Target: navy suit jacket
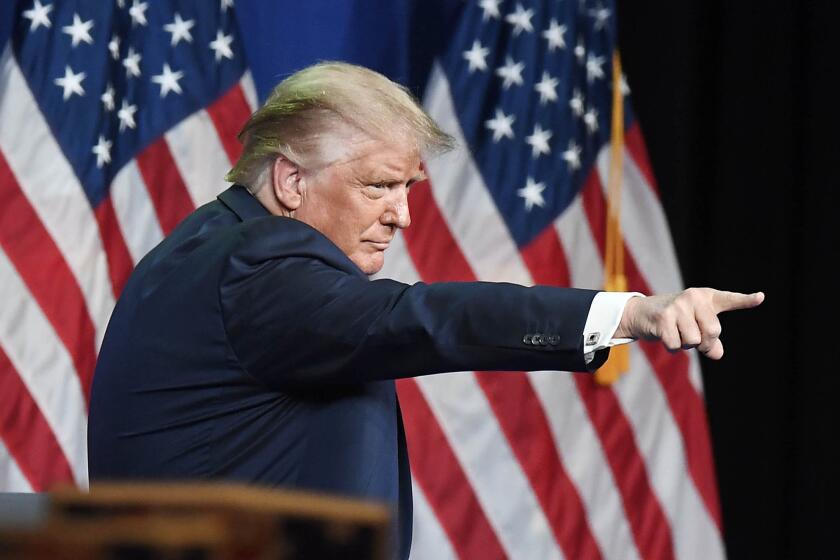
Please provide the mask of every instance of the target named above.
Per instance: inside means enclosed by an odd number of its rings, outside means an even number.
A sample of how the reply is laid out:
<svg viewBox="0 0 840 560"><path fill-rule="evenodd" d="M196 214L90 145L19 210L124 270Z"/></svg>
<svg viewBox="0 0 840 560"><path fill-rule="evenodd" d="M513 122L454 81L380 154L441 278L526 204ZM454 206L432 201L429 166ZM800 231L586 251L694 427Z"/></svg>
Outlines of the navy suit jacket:
<svg viewBox="0 0 840 560"><path fill-rule="evenodd" d="M271 215L242 187L236 185L196 211L138 264L115 308L104 339L93 380L89 420L89 467L91 479L224 479L316 490L382 501L396 506L399 556L407 557L411 536L411 487L406 445L394 382L395 378L464 370L588 370L604 362L605 352L588 365L584 361L582 333L594 291L488 283L403 284L392 280L370 280L330 240L303 222Z"/></svg>

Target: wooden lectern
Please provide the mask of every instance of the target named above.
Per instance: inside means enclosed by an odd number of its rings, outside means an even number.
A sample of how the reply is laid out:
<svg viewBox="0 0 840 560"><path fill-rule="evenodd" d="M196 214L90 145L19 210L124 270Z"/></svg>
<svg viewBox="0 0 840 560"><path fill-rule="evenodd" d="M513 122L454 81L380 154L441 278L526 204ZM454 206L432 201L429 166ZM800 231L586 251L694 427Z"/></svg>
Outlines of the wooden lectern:
<svg viewBox="0 0 840 560"><path fill-rule="evenodd" d="M190 483L152 484L145 483L127 484L95 484L89 492L66 488L51 492L48 518L40 527L24 530L0 530L0 560L41 559L215 560L276 559L339 559L384 560L390 557L391 518L389 509L382 505L328 496L234 484Z"/></svg>

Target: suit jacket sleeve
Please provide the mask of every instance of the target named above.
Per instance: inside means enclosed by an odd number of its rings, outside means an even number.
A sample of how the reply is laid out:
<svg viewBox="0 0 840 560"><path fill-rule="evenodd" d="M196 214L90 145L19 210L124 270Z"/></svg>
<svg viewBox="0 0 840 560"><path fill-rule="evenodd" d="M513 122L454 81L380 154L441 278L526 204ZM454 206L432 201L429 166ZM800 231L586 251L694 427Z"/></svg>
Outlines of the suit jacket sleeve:
<svg viewBox="0 0 840 560"><path fill-rule="evenodd" d="M220 288L220 302L230 345L244 368L252 375L274 387L332 383L343 384L465 370L561 370L584 371L598 367L607 357L602 351L587 365L583 355L583 329L595 291L481 282L444 283L408 285L390 280L369 281L343 254L315 231L299 230L301 239L283 241L283 246L264 251L251 247L236 254ZM532 342L535 334L541 335L542 344Z"/></svg>

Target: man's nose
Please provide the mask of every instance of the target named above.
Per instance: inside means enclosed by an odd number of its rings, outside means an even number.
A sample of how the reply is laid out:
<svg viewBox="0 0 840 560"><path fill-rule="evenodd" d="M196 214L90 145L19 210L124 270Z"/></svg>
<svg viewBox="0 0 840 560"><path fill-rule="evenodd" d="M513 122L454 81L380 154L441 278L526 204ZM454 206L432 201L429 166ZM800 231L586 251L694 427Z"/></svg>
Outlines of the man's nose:
<svg viewBox="0 0 840 560"><path fill-rule="evenodd" d="M393 193L387 209L383 216L382 222L388 225L394 225L401 229L406 228L410 225L411 221L407 197L408 195L408 190L403 188Z"/></svg>

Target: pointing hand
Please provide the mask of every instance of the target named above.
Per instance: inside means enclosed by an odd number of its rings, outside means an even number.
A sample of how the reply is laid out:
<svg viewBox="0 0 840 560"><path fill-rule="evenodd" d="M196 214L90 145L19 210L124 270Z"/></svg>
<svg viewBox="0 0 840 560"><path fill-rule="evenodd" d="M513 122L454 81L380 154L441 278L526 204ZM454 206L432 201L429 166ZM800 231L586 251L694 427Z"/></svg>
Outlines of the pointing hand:
<svg viewBox="0 0 840 560"><path fill-rule="evenodd" d="M661 340L669 351L676 351L680 349L695 348L711 359L720 359L724 352L720 338L721 327L718 317L721 312L755 307L761 304L765 295L761 292L750 294L722 291L709 288L689 288L680 293L650 296L645 298L636 297L629 299L614 338L633 338L649 340Z"/></svg>

